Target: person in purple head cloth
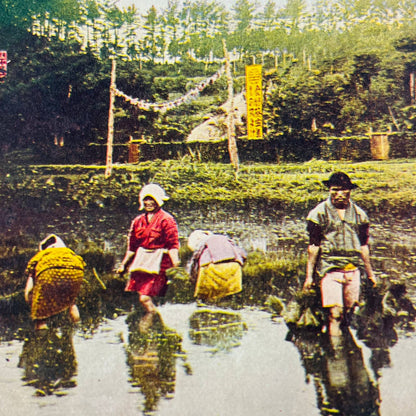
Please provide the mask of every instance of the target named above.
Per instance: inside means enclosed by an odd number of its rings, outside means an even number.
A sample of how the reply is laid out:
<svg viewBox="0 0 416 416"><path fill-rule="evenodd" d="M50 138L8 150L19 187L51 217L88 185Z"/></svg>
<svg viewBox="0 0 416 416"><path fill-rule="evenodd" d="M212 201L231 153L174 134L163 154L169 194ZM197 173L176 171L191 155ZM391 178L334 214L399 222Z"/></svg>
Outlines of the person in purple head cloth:
<svg viewBox="0 0 416 416"><path fill-rule="evenodd" d="M195 290L194 295L197 299L208 300L216 300L242 291L242 267L246 258L246 254L244 250L236 245L231 239L226 236L213 233L209 231L200 230L196 230L190 234L188 241L188 247L194 252L190 264L190 279L195 285Z"/></svg>

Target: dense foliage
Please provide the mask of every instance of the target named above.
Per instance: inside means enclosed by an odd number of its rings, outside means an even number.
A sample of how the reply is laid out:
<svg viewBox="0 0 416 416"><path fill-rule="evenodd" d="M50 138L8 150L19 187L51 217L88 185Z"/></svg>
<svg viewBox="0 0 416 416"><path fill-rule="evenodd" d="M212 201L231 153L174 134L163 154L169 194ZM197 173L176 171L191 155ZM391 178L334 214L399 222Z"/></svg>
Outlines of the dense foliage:
<svg viewBox="0 0 416 416"><path fill-rule="evenodd" d="M352 176L360 188L354 191L354 198L367 212L385 217L414 215L416 204L414 189L416 166L415 160L373 161L357 163L312 161L302 164L245 164L241 166L237 181L232 167L226 164L193 162L188 157L178 161L156 161L141 163L137 165L114 165L114 174L109 178L104 177L104 166L61 165L26 165L16 166L15 161L9 157L1 163L0 198L2 202L1 217L6 230L8 218L12 215L15 220L27 210L41 214L62 210L67 214L81 210L87 212L91 209L101 211L135 212L137 208L137 197L140 187L149 182L156 182L165 188L170 197L169 206L175 210L230 210L235 214L246 213L272 212L281 215L304 215L306 211L328 195L321 182L333 171L343 170Z"/></svg>
<svg viewBox="0 0 416 416"><path fill-rule="evenodd" d="M130 96L150 102L165 102L185 95L191 88L214 73L223 65L223 40L232 53L235 90L240 92L244 85L244 69L246 64L261 63L264 69L264 132L266 140L280 140L283 157L303 150L304 161L310 159L315 138L321 136L359 135L370 130L391 130L414 133L415 126L416 18L414 14L415 2L360 0L349 1L320 0L308 7L302 0L290 0L280 9L272 0L257 10L253 1L237 0L229 10L217 1L171 2L166 10L157 10L153 7L143 14L133 7L123 8L108 0L53 0L42 2L27 0L0 0L0 49L9 51L8 77L0 86L0 110L2 117L0 140L3 152L16 148L35 146L37 151L46 152L55 146L64 146L68 162L76 162L78 156L90 142L106 142L111 58L117 57L117 87ZM131 105L120 98L116 100L115 141L126 143L130 136L153 142L180 142L185 140L191 129L217 110L226 98L226 80L222 77L200 93L198 98L165 112L148 111Z"/></svg>

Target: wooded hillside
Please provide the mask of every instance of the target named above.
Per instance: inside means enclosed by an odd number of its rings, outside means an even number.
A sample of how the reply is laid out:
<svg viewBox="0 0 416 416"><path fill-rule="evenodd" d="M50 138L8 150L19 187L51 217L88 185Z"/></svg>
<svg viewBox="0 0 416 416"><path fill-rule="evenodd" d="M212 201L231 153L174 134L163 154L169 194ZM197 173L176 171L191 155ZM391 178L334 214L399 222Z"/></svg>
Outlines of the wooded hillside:
<svg viewBox="0 0 416 416"><path fill-rule="evenodd" d="M87 0L51 0L46 2L0 0L0 49L8 51L8 72L0 86L0 110L2 117L0 140L2 152L28 147L45 154L56 147L64 147L68 162L74 162L90 143L106 143L111 59L117 59L117 88L128 96L143 102L161 104L179 99L222 68L224 55L223 46L224 40L231 55L235 93L244 91L244 71L247 64L263 64L264 105L264 140L278 140L289 154L313 147L316 137L354 135L361 135L372 129L378 131L392 130L413 137L415 128L416 19L414 2L355 0L347 2L334 0L320 1L308 8L302 0L290 0L280 9L272 0L260 11L249 0L237 0L229 10L216 1L201 0L182 4L174 0L167 10L150 9L143 16L134 8L120 9L115 2ZM148 142L183 142L194 127L218 112L227 97L226 79L222 76L190 99L166 111L156 111L148 106L134 106L119 96L116 100L115 123L115 143L126 143L130 137L143 138ZM242 126L237 132L237 139L247 134Z"/></svg>

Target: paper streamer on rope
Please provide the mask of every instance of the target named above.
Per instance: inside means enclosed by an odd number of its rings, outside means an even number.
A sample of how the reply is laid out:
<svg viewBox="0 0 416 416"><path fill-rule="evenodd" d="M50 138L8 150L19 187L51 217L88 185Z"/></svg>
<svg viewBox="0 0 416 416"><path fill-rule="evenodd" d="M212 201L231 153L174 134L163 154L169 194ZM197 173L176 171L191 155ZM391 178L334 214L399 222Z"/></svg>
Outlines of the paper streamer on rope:
<svg viewBox="0 0 416 416"><path fill-rule="evenodd" d="M175 100L161 103L150 103L143 100L129 96L116 88L115 89L115 94L120 97L124 98L125 101L143 110L147 111L151 110L159 112L164 112L176 108L185 103L196 99L199 95L208 85L212 84L219 79L226 69L223 67L212 76L200 83L194 88L181 97Z"/></svg>

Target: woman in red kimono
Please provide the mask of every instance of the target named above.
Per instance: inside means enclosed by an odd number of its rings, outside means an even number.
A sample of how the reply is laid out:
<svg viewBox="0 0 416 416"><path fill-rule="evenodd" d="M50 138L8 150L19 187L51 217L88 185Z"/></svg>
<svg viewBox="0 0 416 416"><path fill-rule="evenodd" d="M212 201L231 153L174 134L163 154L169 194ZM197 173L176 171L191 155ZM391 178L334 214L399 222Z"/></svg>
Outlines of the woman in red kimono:
<svg viewBox="0 0 416 416"><path fill-rule="evenodd" d="M157 184L148 184L143 187L139 195L140 210L144 209L144 213L138 216L132 221L128 237L128 245L126 253L116 273L123 274L129 265L130 277L125 290L131 292L137 292L141 303L147 312L152 314L156 312L156 308L153 302L152 297L164 294L167 282L166 269L179 266L179 247L178 228L175 220L172 215L161 209L164 201L168 199L164 190Z"/></svg>

